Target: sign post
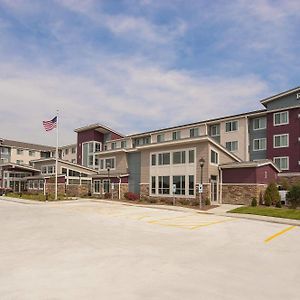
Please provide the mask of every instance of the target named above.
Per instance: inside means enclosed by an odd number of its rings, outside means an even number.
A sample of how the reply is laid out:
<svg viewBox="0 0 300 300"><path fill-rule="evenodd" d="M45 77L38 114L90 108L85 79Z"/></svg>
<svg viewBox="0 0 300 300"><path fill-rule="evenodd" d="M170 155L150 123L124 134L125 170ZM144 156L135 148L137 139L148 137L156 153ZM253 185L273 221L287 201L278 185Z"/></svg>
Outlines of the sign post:
<svg viewBox="0 0 300 300"><path fill-rule="evenodd" d="M202 207L202 198L203 188L203 184L199 184L198 186L199 198L200 201L199 202L200 210Z"/></svg>
<svg viewBox="0 0 300 300"><path fill-rule="evenodd" d="M111 187L112 197L112 201L113 199L113 195L115 187L114 183L111 183Z"/></svg>

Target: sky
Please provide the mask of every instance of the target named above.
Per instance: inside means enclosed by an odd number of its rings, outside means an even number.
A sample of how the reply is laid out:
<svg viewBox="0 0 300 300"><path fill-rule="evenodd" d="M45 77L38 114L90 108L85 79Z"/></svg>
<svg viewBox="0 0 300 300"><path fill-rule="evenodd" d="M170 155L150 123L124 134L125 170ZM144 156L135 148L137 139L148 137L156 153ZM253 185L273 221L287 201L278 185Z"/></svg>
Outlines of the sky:
<svg viewBox="0 0 300 300"><path fill-rule="evenodd" d="M52 145L56 143L55 132L44 132L41 121L52 119L59 109L60 131L60 145L76 143L75 128L94 123L101 123L124 134L129 134L241 113L262 108L259 100L277 93L299 86L300 64L299 56L300 50L299 30L300 26L300 0L251 0L213 1L203 0L42 0L0 0L0 137L30 142Z"/></svg>

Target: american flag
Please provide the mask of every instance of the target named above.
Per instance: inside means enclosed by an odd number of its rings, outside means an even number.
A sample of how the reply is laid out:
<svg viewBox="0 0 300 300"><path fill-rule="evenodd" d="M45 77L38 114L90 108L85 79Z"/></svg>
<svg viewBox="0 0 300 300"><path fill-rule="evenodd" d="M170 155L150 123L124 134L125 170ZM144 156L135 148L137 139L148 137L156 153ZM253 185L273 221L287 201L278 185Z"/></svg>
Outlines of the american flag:
<svg viewBox="0 0 300 300"><path fill-rule="evenodd" d="M50 131L55 128L56 128L57 124L57 116L56 116L51 120L47 121L43 121L43 125L46 131Z"/></svg>

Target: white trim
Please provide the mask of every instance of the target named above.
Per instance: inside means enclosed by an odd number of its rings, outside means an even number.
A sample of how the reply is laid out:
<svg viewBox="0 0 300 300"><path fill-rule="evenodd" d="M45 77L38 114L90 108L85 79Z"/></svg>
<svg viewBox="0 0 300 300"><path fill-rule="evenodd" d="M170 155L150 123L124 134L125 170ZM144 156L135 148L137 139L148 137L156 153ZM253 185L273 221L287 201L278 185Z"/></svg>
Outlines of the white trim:
<svg viewBox="0 0 300 300"><path fill-rule="evenodd" d="M272 101L283 97L294 93L300 91L300 87L296 87L298 88L295 88L291 90L275 95L264 99L260 100L261 103L264 104Z"/></svg>
<svg viewBox="0 0 300 300"><path fill-rule="evenodd" d="M285 110L285 111L274 112L273 115L273 126L277 126L288 125L289 123L289 110ZM282 113L287 113L287 122L278 124L275 124L275 115L280 114L284 114Z"/></svg>
<svg viewBox="0 0 300 300"><path fill-rule="evenodd" d="M267 182L266 184L256 183L224 183L222 184L223 186L226 185L230 186L235 185L250 186L254 185L267 186Z"/></svg>
<svg viewBox="0 0 300 300"><path fill-rule="evenodd" d="M289 177L300 176L300 172L293 172L295 173L289 172L285 172L287 173L281 173L277 175L281 177L286 177L284 176Z"/></svg>
<svg viewBox="0 0 300 300"><path fill-rule="evenodd" d="M238 131L239 129L239 120L234 120L230 121L226 121L225 124L225 133L229 133ZM227 123L236 123L237 125L235 130L233 130L227 131L226 128Z"/></svg>
<svg viewBox="0 0 300 300"><path fill-rule="evenodd" d="M260 117L254 118L252 119L253 125L253 131L263 130L267 128L267 121L266 116L262 116ZM265 127L256 128L254 127L255 123L254 121L257 120L262 120L260 119L265 119Z"/></svg>
<svg viewBox="0 0 300 300"><path fill-rule="evenodd" d="M216 166L218 166L220 162L220 153L212 147L209 147L209 164ZM211 162L211 151L215 151L213 152L217 153L217 163L215 163Z"/></svg>
<svg viewBox="0 0 300 300"><path fill-rule="evenodd" d="M289 135L288 133L286 134L281 134L273 135L273 148L285 148L289 147ZM283 145L277 146L275 145L275 141L276 137L281 137L283 136L287 136L287 145L281 146Z"/></svg>

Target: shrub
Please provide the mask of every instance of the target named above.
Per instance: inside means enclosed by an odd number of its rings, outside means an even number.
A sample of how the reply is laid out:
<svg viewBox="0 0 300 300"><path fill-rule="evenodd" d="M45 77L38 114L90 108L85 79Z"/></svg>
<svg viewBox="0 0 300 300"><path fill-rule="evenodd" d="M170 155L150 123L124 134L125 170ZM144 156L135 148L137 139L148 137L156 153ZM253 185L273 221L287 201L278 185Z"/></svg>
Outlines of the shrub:
<svg viewBox="0 0 300 300"><path fill-rule="evenodd" d="M134 201L139 199L141 197L139 196L141 195L137 194L131 192L128 192L124 193L124 195L125 199L129 200L133 200Z"/></svg>
<svg viewBox="0 0 300 300"><path fill-rule="evenodd" d="M291 186L289 182L286 178L282 178L279 182L279 183L282 187L284 190L290 190Z"/></svg>
<svg viewBox="0 0 300 300"><path fill-rule="evenodd" d="M153 203L157 203L158 201L156 198L150 197L148 201L153 204Z"/></svg>
<svg viewBox="0 0 300 300"><path fill-rule="evenodd" d="M252 207L256 207L257 205L257 200L254 196L251 201L251 205Z"/></svg>
<svg viewBox="0 0 300 300"><path fill-rule="evenodd" d="M280 201L280 195L278 191L278 189L275 183L270 183L267 188L264 195L264 201L266 206L270 206L271 204L276 205L274 204L278 202L276 201Z"/></svg>
<svg viewBox="0 0 300 300"><path fill-rule="evenodd" d="M107 192L107 193L104 194L104 198L107 199L111 199L112 198L112 194Z"/></svg>
<svg viewBox="0 0 300 300"><path fill-rule="evenodd" d="M206 198L204 202L206 206L212 205L211 204L210 199L208 198Z"/></svg>
<svg viewBox="0 0 300 300"><path fill-rule="evenodd" d="M289 191L286 196L287 199L290 203L292 208L298 208L296 207L300 206L300 184L296 184L298 185L293 185Z"/></svg>
<svg viewBox="0 0 300 300"><path fill-rule="evenodd" d="M275 207L280 208L282 207L281 201L277 201L275 205Z"/></svg>

